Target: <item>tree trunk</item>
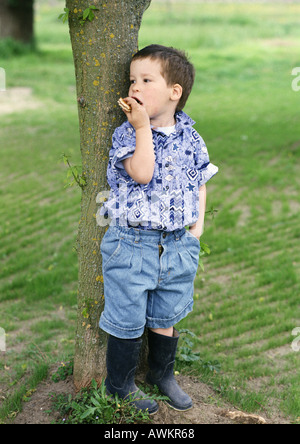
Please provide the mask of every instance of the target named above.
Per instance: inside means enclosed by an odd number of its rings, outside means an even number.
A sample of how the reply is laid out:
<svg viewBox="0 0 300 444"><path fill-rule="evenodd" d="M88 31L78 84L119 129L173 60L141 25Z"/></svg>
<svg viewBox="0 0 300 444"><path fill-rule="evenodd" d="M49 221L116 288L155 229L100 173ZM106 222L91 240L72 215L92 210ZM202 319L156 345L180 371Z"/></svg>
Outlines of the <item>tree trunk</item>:
<svg viewBox="0 0 300 444"><path fill-rule="evenodd" d="M27 44L33 44L34 40L34 13L33 0L0 0L0 38L9 38L9 37Z"/></svg>
<svg viewBox="0 0 300 444"><path fill-rule="evenodd" d="M105 375L106 334L99 329L99 319L104 306L104 295L101 256L99 248L104 233L107 227L99 227L96 222L96 214L99 207L95 201L98 193L108 190L106 175L108 156L111 145L111 139L114 129L124 121L124 114L117 104L118 97L128 96L130 59L138 48L138 34L143 14L152 0L66 0L66 5L69 10L69 22L76 77L83 173L86 183L82 191L81 214L78 237L79 282L78 291L78 313L74 367L74 382L77 390L88 386L93 378L100 383ZM92 4L98 9L93 11L95 17L82 23L83 12Z"/></svg>

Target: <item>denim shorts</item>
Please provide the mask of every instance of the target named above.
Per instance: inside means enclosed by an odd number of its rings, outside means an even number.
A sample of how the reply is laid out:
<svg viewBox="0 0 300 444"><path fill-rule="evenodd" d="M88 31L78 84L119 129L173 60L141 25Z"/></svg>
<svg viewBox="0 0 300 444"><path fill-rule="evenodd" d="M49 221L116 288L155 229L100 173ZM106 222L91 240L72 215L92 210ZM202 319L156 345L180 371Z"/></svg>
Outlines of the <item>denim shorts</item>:
<svg viewBox="0 0 300 444"><path fill-rule="evenodd" d="M111 226L105 234L101 243L102 263L104 286L105 307L100 320L100 327L109 334L124 339L132 339L141 337L145 328L169 328L177 323L192 311L193 305L194 281L198 266L200 247L200 243L197 238L184 229L172 232L164 232L156 230L145 230L116 226Z"/></svg>

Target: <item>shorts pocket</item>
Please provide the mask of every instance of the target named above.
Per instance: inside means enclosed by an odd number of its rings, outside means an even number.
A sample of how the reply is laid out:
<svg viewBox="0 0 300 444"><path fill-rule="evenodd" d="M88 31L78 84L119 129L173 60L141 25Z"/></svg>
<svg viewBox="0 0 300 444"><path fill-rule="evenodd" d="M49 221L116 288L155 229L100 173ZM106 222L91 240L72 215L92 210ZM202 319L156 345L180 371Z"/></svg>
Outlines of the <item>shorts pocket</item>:
<svg viewBox="0 0 300 444"><path fill-rule="evenodd" d="M186 231L186 236L194 240L194 242L196 242L200 249L200 240L199 240L192 234L187 230Z"/></svg>
<svg viewBox="0 0 300 444"><path fill-rule="evenodd" d="M102 264L103 272L107 267L111 262L113 262L118 257L121 250L121 239L119 238L113 233L112 233L109 229L105 234L101 243L100 250L101 250L102 258Z"/></svg>
<svg viewBox="0 0 300 444"><path fill-rule="evenodd" d="M200 249L200 241L193 235L187 231L183 237L183 240L184 246L187 251L191 257L194 263L198 266Z"/></svg>

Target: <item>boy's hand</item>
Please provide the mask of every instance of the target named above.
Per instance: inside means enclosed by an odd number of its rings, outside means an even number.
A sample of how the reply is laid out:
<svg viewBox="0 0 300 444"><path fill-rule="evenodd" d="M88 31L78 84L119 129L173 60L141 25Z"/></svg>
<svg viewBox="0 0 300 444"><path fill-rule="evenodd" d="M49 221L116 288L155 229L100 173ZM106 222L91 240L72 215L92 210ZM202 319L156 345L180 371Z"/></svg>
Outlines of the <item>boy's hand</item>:
<svg viewBox="0 0 300 444"><path fill-rule="evenodd" d="M189 228L189 230L190 234L191 234L200 241L201 233L202 235L202 230L199 229L196 225L195 223L195 225Z"/></svg>
<svg viewBox="0 0 300 444"><path fill-rule="evenodd" d="M123 100L131 106L131 111L129 112L124 111L128 119L129 123L131 123L133 127L137 130L145 127L149 128L150 126L150 119L145 107L137 102L135 99L128 97Z"/></svg>

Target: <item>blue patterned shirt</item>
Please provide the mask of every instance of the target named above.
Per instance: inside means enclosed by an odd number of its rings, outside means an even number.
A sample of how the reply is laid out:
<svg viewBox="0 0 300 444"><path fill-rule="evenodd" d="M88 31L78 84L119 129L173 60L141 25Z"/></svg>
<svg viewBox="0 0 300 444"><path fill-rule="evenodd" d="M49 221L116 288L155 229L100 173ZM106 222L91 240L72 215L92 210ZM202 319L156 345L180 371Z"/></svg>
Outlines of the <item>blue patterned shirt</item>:
<svg viewBox="0 0 300 444"><path fill-rule="evenodd" d="M193 127L195 122L182 111L175 115L176 119L175 131L168 136L160 132L152 130L155 155L155 166L152 180L147 184L139 184L130 177L123 166L123 161L134 154L136 141L134 127L127 121L114 131L107 172L108 183L111 188L108 198L100 210L100 216L109 219L110 225L118 225L157 230L174 231L195 223L199 217L199 188L218 172L218 168L210 163L207 149L203 140Z"/></svg>

